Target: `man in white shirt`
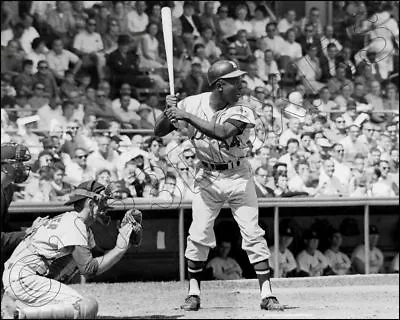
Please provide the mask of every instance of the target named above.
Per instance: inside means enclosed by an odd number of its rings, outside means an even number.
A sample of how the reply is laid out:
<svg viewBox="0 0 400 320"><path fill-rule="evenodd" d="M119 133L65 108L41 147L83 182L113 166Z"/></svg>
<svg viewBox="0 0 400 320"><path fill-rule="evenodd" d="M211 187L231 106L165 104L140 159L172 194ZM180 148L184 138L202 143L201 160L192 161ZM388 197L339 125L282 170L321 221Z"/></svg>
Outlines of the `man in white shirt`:
<svg viewBox="0 0 400 320"><path fill-rule="evenodd" d="M311 45L308 49L307 54L302 58L296 62L297 67L298 71L297 74L300 80L302 80L302 84L305 86L306 92L315 94L325 85L318 81L321 76L321 69L319 60L317 56L318 49L316 45Z"/></svg>
<svg viewBox="0 0 400 320"><path fill-rule="evenodd" d="M339 143L343 146L344 152L344 157L343 161L349 163L353 162L355 160L355 156L359 153L362 153L362 148L360 144L359 144L357 140L360 132L360 127L356 124L351 124L347 129L347 136L340 140Z"/></svg>
<svg viewBox="0 0 400 320"><path fill-rule="evenodd" d="M23 17L22 24L23 22L24 27L24 31L21 37L20 42L21 46L25 52L26 54L30 53L32 49L31 45L33 40L38 37L40 36L36 29L32 26L33 22L33 17L30 13L25 13Z"/></svg>
<svg viewBox="0 0 400 320"><path fill-rule="evenodd" d="M288 140L292 138L296 139L300 142L300 120L297 118L295 118L294 117L290 119L288 124L288 128L284 130L280 136L279 141L280 146L284 147L288 146L287 145Z"/></svg>
<svg viewBox="0 0 400 320"><path fill-rule="evenodd" d="M47 54L46 59L49 65L49 67L53 72L56 78L63 80L65 75L65 71L69 70L69 65L73 63L74 67L72 70L73 76L78 72L82 65L82 62L78 56L68 50L64 49L64 45L61 38L57 38L53 40L52 49Z"/></svg>
<svg viewBox="0 0 400 320"><path fill-rule="evenodd" d="M96 20L93 18L89 18L87 21L87 28L79 33L75 36L73 44L73 48L76 53L82 60L84 65L95 64L100 79L104 79L104 69L103 71L105 65L104 48L103 42L100 33L95 32L96 28Z"/></svg>
<svg viewBox="0 0 400 320"><path fill-rule="evenodd" d="M294 10L291 10L287 11L285 18L284 18L280 20L277 26L278 32L283 36L286 34L287 30L294 28L296 25L296 11Z"/></svg>
<svg viewBox="0 0 400 320"><path fill-rule="evenodd" d="M55 123L62 123L64 119L63 116L62 110L61 101L59 97L54 97L52 98L51 98L48 104L46 104L39 109L38 108L37 114L40 118L39 122L38 123L38 129L41 130L48 131L54 124Z"/></svg>
<svg viewBox="0 0 400 320"><path fill-rule="evenodd" d="M257 58L257 73L259 78L265 82L269 82L269 75L271 74L275 74L278 82L281 80L281 75L276 62L274 59L274 57L273 53L271 49L267 49L264 53L258 60Z"/></svg>
<svg viewBox="0 0 400 320"><path fill-rule="evenodd" d="M88 164L87 160L88 156L88 151L82 148L76 148L74 151L74 155L72 159L66 165L65 176L64 181L73 185L76 186L85 181L95 179L95 172L92 166Z"/></svg>
<svg viewBox="0 0 400 320"><path fill-rule="evenodd" d="M281 36L277 35L277 26L275 22L271 22L266 26L267 36L262 38L260 42L260 48L263 52L267 49L271 49L274 55L275 59L278 59L284 52L286 46L285 41Z"/></svg>
<svg viewBox="0 0 400 320"><path fill-rule="evenodd" d="M135 6L135 10L133 10L127 14L128 26L128 32L129 30L131 36L135 38L145 33L146 28L149 22L149 20L148 16L145 12L146 6L146 1L136 1Z"/></svg>
<svg viewBox="0 0 400 320"><path fill-rule="evenodd" d="M344 155L344 149L342 145L338 143L336 143L332 146L331 155L334 161L335 170L334 173L334 177L335 177L341 182L343 186L349 186L349 182L351 177L351 172L350 168L343 163Z"/></svg>
<svg viewBox="0 0 400 320"><path fill-rule="evenodd" d="M261 87L265 86L264 82L257 76L258 70L257 65L254 63L252 63L248 65L248 73L243 76L243 80L246 81L248 89L249 89L252 91L254 91L256 87L262 86Z"/></svg>
<svg viewBox="0 0 400 320"><path fill-rule="evenodd" d="M337 177L334 176L335 168L334 160L331 158L324 160L323 165L323 170L320 171L319 180L317 190L318 195L325 196L330 196L334 197L343 196L345 193L345 189L344 187Z"/></svg>
<svg viewBox="0 0 400 320"><path fill-rule="evenodd" d="M327 25L325 28L325 35L321 37L321 47L324 54L327 55L327 48L330 43L332 43L335 45L339 52L342 50L343 46L334 38L333 39L334 29L332 25Z"/></svg>

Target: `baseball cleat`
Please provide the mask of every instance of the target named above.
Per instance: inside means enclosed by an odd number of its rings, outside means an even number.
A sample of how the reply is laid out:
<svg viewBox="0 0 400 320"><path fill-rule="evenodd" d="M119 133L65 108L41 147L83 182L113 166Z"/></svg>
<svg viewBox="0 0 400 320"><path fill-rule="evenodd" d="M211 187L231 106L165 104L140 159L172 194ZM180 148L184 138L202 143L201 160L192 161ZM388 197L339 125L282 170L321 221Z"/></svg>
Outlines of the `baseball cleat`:
<svg viewBox="0 0 400 320"><path fill-rule="evenodd" d="M199 310L200 306L200 297L196 295L191 295L187 296L184 303L180 308L186 311L195 311Z"/></svg>
<svg viewBox="0 0 400 320"><path fill-rule="evenodd" d="M284 310L284 306L280 304L277 298L273 296L268 297L264 298L263 298L260 305L261 309L266 310L278 311L282 311Z"/></svg>

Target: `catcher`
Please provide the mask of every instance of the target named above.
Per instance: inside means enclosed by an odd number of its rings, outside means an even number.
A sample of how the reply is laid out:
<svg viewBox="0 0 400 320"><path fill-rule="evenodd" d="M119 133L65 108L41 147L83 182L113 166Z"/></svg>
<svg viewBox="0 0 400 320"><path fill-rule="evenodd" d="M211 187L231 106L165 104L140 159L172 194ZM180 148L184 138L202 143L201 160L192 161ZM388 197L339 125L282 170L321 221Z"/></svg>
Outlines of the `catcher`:
<svg viewBox="0 0 400 320"><path fill-rule="evenodd" d="M95 318L98 311L97 301L92 298L84 297L75 290L56 280L49 278L49 267L55 259L68 255L72 256L82 275L90 277L101 274L109 269L122 258L132 244L139 245L141 236L141 211L133 210L127 211L120 227L115 247L102 256L93 258L91 251L95 244L93 234L90 227L96 220L104 217L108 207L107 203L108 197L104 186L94 181L88 181L79 185L69 200L65 205L74 205L74 211L67 212L50 219L44 219L17 247L10 258L5 264L5 270L3 276L3 281L5 292L1 305L3 316L28 319L35 318L45 319L86 318Z"/></svg>

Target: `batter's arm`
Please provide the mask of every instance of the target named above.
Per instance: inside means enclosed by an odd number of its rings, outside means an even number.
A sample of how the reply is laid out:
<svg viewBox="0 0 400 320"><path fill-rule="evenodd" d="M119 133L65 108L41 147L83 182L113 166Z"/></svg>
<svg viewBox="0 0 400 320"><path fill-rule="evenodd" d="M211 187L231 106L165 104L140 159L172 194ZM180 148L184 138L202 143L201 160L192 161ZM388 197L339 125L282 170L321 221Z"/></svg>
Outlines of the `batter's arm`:
<svg viewBox="0 0 400 320"><path fill-rule="evenodd" d="M155 136L162 137L168 134L176 129L175 127L170 121L167 116L163 113L156 119L154 130L154 132Z"/></svg>
<svg viewBox="0 0 400 320"><path fill-rule="evenodd" d="M186 121L189 125L190 124L198 130L209 137L219 140L224 140L242 133L246 126L246 124L241 121L231 119L226 121L222 124L219 124L205 120L195 115L182 110L175 107L170 107L164 112L171 121L173 119Z"/></svg>

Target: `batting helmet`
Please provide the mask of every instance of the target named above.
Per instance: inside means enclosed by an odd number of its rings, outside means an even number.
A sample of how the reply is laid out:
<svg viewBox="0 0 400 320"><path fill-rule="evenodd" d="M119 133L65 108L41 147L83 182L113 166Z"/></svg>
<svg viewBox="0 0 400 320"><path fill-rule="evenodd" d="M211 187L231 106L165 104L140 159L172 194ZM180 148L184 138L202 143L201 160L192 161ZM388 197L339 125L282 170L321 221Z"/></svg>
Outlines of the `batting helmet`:
<svg viewBox="0 0 400 320"><path fill-rule="evenodd" d="M241 71L235 62L228 60L221 60L216 62L209 68L207 78L208 76L208 81L210 86L214 83L219 79L223 79L239 77L247 73L245 71Z"/></svg>

